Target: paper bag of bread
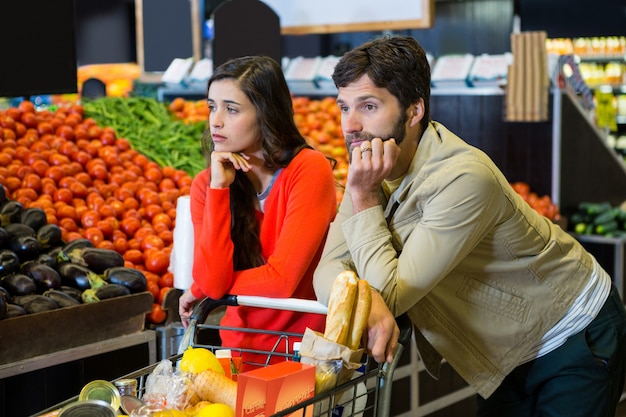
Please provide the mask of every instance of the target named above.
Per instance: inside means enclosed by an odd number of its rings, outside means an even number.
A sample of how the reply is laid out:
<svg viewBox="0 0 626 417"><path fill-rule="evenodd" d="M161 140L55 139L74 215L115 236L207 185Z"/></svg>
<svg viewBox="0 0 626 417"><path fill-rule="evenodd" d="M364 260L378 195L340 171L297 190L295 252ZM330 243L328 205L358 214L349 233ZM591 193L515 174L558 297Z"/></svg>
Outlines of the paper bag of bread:
<svg viewBox="0 0 626 417"><path fill-rule="evenodd" d="M301 362L316 365L315 389L317 394L325 392L347 381L352 377L354 370L360 367L364 349L360 348L360 342L367 323L371 306L371 290L367 281L358 278L354 272L346 270L337 276L332 286L329 301L324 335L307 328L303 337L300 353L302 358Z"/></svg>

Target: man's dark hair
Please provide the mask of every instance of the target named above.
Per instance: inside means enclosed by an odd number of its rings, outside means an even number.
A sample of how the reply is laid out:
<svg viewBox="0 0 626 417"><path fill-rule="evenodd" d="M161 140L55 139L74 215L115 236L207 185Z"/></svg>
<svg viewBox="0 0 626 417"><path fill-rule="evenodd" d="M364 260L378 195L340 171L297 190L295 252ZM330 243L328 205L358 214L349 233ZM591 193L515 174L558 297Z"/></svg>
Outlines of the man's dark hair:
<svg viewBox="0 0 626 417"><path fill-rule="evenodd" d="M336 65L332 77L336 87L344 87L366 74L377 87L386 89L399 100L400 105L405 109L422 99L424 100L424 117L421 123L424 131L430 120L430 86L431 70L425 51L414 38L407 36L387 36L375 39L345 53Z"/></svg>

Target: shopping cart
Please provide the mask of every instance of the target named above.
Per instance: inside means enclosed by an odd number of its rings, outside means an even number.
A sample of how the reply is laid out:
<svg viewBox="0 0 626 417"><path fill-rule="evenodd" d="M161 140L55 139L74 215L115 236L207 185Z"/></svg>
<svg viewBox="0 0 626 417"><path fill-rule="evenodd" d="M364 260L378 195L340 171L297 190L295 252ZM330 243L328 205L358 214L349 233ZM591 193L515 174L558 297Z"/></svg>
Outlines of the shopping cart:
<svg viewBox="0 0 626 417"><path fill-rule="evenodd" d="M301 334L285 332L277 332L259 329L228 327L209 323L214 320L207 320L211 314L219 314L224 306L240 306L277 309L326 315L327 307L315 301L289 298L281 299L252 296L240 296L228 295L218 300L205 299L195 307L180 344L178 353L168 358L174 366L179 362L185 349L190 346L196 348L205 348L214 352L218 349L228 349L233 352L250 353L267 357L267 362L263 364L255 363L251 365L268 365L272 358L279 357L285 360L293 360L293 355L288 348L292 344L290 339L301 339ZM404 350L410 342L412 331L411 323L406 315L397 318L400 334L398 348L391 363L378 364L366 354L362 365L357 371L352 379L330 390L267 417L305 416L313 408L313 417L355 417L389 417L393 374ZM270 334L276 336L275 348L270 351L240 348L221 344L218 334L224 331L231 331ZM136 379L139 399L145 391L147 379L159 363L155 363L112 381L124 379ZM51 413L77 401L76 396L32 416L36 417ZM278 345L288 347L279 349Z"/></svg>

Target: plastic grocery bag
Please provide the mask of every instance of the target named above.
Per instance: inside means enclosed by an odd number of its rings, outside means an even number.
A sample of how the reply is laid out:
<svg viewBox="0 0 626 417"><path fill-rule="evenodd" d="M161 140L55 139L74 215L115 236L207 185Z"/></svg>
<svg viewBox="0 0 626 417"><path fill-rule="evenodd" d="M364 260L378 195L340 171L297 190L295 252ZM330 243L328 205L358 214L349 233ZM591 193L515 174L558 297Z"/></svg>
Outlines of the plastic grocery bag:
<svg viewBox="0 0 626 417"><path fill-rule="evenodd" d="M176 223L173 234L173 244L170 259L170 270L173 274L174 278L174 287L179 289L186 290L190 287L193 280L192 275L193 260L194 240L194 235L190 209L190 196L182 196L177 199L176 212Z"/></svg>

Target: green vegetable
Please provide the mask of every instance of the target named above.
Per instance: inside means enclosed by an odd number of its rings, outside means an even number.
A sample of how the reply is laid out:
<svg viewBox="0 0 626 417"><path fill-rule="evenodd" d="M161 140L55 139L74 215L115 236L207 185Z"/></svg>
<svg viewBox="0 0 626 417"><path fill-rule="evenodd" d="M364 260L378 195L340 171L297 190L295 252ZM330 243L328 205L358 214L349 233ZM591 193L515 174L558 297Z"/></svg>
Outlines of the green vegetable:
<svg viewBox="0 0 626 417"><path fill-rule="evenodd" d="M611 208L611 209L604 211L598 215L593 219L593 224L598 225L606 223L616 219L616 215L617 216L619 212L619 208Z"/></svg>
<svg viewBox="0 0 626 417"><path fill-rule="evenodd" d="M581 202L578 207L580 211L592 216L596 216L612 208L611 204L607 202L596 203L588 202Z"/></svg>
<svg viewBox="0 0 626 417"><path fill-rule="evenodd" d="M164 104L154 99L145 97L103 97L93 100L83 100L84 116L92 118L102 127L112 127L116 132L117 136L127 139L133 148L158 164L162 167L168 166L183 170L193 177L207 166L202 152L200 139L206 127L206 123L195 123L187 124L182 121L175 119Z"/></svg>
<svg viewBox="0 0 626 417"><path fill-rule="evenodd" d="M608 234L606 233L612 232L618 229L618 225L617 221L613 220L610 221L602 224L600 224L595 226L595 233L601 235Z"/></svg>
<svg viewBox="0 0 626 417"><path fill-rule="evenodd" d="M574 232L577 234L584 234L586 230L587 226L587 224L583 222L579 222L578 224L577 222L574 228Z"/></svg>

